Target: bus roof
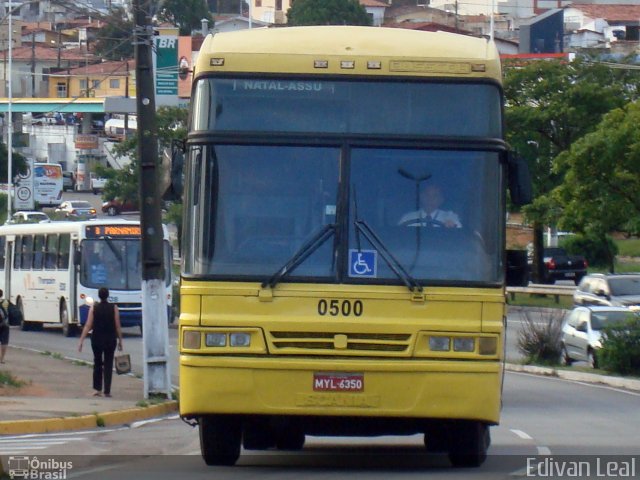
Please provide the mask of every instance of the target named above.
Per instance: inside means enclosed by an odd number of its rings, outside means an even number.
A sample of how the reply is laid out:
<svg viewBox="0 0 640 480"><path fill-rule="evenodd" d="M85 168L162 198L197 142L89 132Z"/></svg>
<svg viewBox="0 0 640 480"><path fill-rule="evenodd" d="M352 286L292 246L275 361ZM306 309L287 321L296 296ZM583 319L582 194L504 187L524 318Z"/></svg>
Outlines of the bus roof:
<svg viewBox="0 0 640 480"><path fill-rule="evenodd" d="M476 78L491 78L501 82L501 69L499 56L495 43L486 39L445 32L426 32L396 28L343 26L309 26L305 27L262 28L209 35L203 44L197 61L195 77L206 72L244 73L327 74L352 75ZM326 66L315 66L315 61L327 61Z"/></svg>

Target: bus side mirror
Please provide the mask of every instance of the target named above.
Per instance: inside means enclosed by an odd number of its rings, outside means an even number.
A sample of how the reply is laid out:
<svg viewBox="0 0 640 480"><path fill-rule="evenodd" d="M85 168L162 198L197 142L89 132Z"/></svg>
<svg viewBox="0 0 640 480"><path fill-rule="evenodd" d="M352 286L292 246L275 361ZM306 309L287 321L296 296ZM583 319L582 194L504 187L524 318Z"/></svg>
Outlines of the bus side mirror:
<svg viewBox="0 0 640 480"><path fill-rule="evenodd" d="M174 140L171 146L171 154L170 165L166 165L163 171L164 172L161 191L163 191L162 198L165 200L181 200L183 193L183 179L184 157L185 146L184 141Z"/></svg>
<svg viewBox="0 0 640 480"><path fill-rule="evenodd" d="M508 165L508 181L511 199L514 205L521 206L531 203L533 198L531 178L527 163L520 157L515 156L510 151L508 158L507 167Z"/></svg>

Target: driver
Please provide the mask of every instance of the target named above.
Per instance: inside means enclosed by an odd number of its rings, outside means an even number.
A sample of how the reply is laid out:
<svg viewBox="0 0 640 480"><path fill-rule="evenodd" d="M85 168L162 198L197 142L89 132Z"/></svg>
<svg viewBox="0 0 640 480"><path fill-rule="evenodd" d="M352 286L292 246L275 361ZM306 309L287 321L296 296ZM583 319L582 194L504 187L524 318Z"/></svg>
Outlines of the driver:
<svg viewBox="0 0 640 480"><path fill-rule="evenodd" d="M402 216L398 223L399 225L415 227L426 226L454 228L461 228L462 225L457 214L452 211L440 209L444 199L442 192L439 186L432 184L426 184L421 190L419 195L420 203L420 210L409 212Z"/></svg>

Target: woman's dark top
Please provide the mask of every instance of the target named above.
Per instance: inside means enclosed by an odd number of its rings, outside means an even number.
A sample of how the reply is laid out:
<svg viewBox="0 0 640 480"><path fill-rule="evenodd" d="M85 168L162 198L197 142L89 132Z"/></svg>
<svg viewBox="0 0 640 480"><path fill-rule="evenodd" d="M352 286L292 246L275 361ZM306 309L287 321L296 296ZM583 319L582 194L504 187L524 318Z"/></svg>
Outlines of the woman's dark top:
<svg viewBox="0 0 640 480"><path fill-rule="evenodd" d="M93 326L92 341L108 344L116 341L117 337L115 322L115 313L114 304L106 302L101 302L93 306Z"/></svg>

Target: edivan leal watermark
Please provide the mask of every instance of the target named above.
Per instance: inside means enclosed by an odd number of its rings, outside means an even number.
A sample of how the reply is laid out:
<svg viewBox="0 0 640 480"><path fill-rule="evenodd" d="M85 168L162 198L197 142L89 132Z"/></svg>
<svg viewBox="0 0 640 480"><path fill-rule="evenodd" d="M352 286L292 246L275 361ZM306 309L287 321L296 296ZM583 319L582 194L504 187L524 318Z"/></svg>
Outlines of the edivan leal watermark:
<svg viewBox="0 0 640 480"><path fill-rule="evenodd" d="M8 463L9 476L13 479L38 480L66 480L68 471L73 468L73 462L69 461L63 461L52 458L43 458L24 456L9 456Z"/></svg>
<svg viewBox="0 0 640 480"><path fill-rule="evenodd" d="M568 457L559 458L549 457L542 458L536 457L527 457L526 474L527 477L555 478L587 478L592 477L615 478L636 478L636 458L632 456L626 457L591 457L587 460L579 460Z"/></svg>

